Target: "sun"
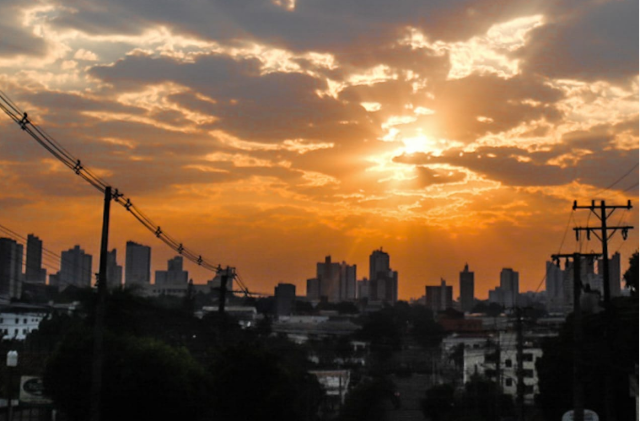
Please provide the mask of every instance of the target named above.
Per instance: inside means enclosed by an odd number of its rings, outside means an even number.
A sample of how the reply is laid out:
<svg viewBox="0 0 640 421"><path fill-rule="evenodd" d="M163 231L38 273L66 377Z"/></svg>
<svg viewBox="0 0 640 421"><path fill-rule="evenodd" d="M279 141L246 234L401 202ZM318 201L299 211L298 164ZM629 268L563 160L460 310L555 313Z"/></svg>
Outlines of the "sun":
<svg viewBox="0 0 640 421"><path fill-rule="evenodd" d="M412 154L418 152L427 152L431 153L435 155L439 155L442 151L440 147L437 142L423 134L420 134L414 137L408 137L402 138L402 142L404 143L404 147L401 148L403 153L408 154Z"/></svg>

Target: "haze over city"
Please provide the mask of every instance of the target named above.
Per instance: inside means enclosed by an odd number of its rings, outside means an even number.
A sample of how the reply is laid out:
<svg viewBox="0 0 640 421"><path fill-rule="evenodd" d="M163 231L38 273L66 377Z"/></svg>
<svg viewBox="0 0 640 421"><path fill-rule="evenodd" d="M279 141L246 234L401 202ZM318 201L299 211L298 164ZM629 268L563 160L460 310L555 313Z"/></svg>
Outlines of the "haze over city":
<svg viewBox="0 0 640 421"><path fill-rule="evenodd" d="M520 291L540 290L551 253L601 252L598 238L575 240L572 227L593 225L596 218L585 210L572 212L573 200L585 206L598 199L623 206L631 199L633 210L617 212L611 223L638 227L638 1L506 1L422 2L408 0L389 4L369 1L365 7L338 2L273 1L167 5L154 2L3 2L0 6L0 27L6 36L0 44L0 88L37 124L94 172L133 199L138 207L173 237L220 265L235 267L250 291L271 292L278 282L294 283L302 292L325 255L358 267L358 279L367 275L370 252L383 247L398 275L399 299L417 298L443 278L457 291L458 274L467 264L475 273L476 297L483 298L498 284L502 267L520 272ZM37 233L46 248L58 253L77 244L93 255L96 273L102 217L102 196L2 115L0 119L0 223L23 235ZM118 248L123 264L125 244L129 239L153 247L152 270L162 269L175 254L120 207L113 207L109 248ZM637 227L624 242L620 235L613 236L608 250L620 252L623 269L638 246ZM184 262L196 284L204 282L214 274Z"/></svg>

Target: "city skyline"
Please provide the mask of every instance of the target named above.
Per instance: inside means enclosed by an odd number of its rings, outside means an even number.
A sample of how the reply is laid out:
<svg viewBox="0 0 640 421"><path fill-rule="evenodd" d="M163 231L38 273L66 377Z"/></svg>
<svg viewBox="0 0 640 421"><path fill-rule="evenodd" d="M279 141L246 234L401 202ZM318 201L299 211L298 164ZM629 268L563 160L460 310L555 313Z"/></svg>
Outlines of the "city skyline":
<svg viewBox="0 0 640 421"><path fill-rule="evenodd" d="M117 0L108 12L100 2L90 0L70 6L53 2L0 4L0 23L11 42L0 43L0 91L85 167L132 198L141 210L179 242L217 264L235 267L249 289L266 293L279 283L295 283L299 289L310 275L308 264L328 254L364 269L371 251L382 247L393 256L393 269L399 272L399 299L421 296L425 285L445 278L458 296L458 275L466 262L474 270L476 295L484 299L505 266L519 272L520 291L544 289L545 265L552 254L601 249L597 238L574 240L572 228L595 223L586 212L572 211L573 200L584 206L594 200L620 206L632 200L633 209L616 211L614 223L638 226L638 1L614 0L579 2L470 0L462 2L429 2L402 0L392 8L382 2L361 3L258 0L246 5L215 1L182 6ZM31 138L4 113L0 117L1 223L23 233L35 232L51 250L65 250L79 243L92 256L95 273L99 253L103 197ZM129 239L155 248L150 271L161 270L175 254L124 209L113 206L109 249L124 250ZM623 241L619 233L612 236L609 251L620 251L623 272L638 243L638 227ZM201 283L213 274L185 261L185 270Z"/></svg>
<svg viewBox="0 0 640 421"><path fill-rule="evenodd" d="M279 284L293 285L300 292L299 296L318 301L321 296L326 296L330 302L351 301L365 297L370 299L368 276L378 272L392 271L395 275L395 285L399 287L398 273L390 268L390 256L380 248L372 251L369 256L369 267L363 268L367 275L357 274L357 266L344 261L333 263L329 254L324 261L316 263L316 279L279 281L273 284L274 289ZM467 262L459 273L458 283L454 280L448 280L452 298L466 312L473 307L473 300L486 300L502 304L506 308L512 307L520 293L545 291L552 294L547 299L548 308L563 308L561 303L552 303L556 298L568 300L572 297L570 283L563 279L564 270L551 261L545 261L545 278L536 290L520 290L519 273L512 268L503 268L484 294L478 294L475 288L475 272L470 270ZM78 244L58 255L43 245L43 241L36 235L30 233L27 239L0 237L6 243L11 245L15 263L23 266L20 281L28 282L27 273L36 269L46 272L50 270L47 285L66 285L89 286L98 269L88 269L86 265L97 266L97 261ZM188 270L183 270L183 256L175 255L164 263L165 270L155 270L143 284L157 286L186 284L191 279ZM126 262L117 261L117 248L112 248L107 255L107 276L109 288L119 285L127 288L123 275L127 269ZM620 259L620 253L616 251L610 257L610 272L612 280L618 281L610 285L612 295L618 296L624 287L622 275L626 269ZM583 267L584 280L595 290L602 290L602 257ZM45 257L58 259L58 266L40 258L41 267L29 267L27 257L29 242L36 242L40 254L45 251ZM334 281L324 281L333 283L330 294L309 294L310 281L316 281L315 287L321 290L321 281L326 275ZM152 261L153 248L130 240L126 244L134 249L143 251L143 266L147 268L147 260ZM83 276L76 281L60 278L61 268L65 262L66 266L65 272L77 272ZM426 280L423 288L440 288L447 279ZM423 294L409 297L397 297L398 300L428 299L423 289ZM203 285L211 281L207 278L194 280L195 285ZM390 296L373 301L396 302ZM140 262L132 260L132 270L140 266ZM361 290L363 281L368 281L364 295ZM463 286L466 282L467 298L463 298ZM16 273L17 266L5 268ZM19 290L13 285L11 290ZM270 293L259 292L266 296ZM325 267L331 268L327 273Z"/></svg>

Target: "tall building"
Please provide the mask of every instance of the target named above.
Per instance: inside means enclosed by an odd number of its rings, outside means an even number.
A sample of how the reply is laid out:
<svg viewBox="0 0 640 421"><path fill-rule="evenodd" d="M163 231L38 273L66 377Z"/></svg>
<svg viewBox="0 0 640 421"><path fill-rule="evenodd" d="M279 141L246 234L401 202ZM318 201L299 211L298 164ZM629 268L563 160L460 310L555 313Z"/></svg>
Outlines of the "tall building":
<svg viewBox="0 0 640 421"><path fill-rule="evenodd" d="M23 253L24 249L22 245L9 238L0 238L0 297L9 298L20 298L22 291L22 273Z"/></svg>
<svg viewBox="0 0 640 421"><path fill-rule="evenodd" d="M309 300L320 300L321 295L320 294L320 283L318 278L311 278L306 280L306 298Z"/></svg>
<svg viewBox="0 0 640 421"><path fill-rule="evenodd" d="M136 285L141 285L143 286L150 285L151 261L151 248L131 241L127 241L126 246L125 273L125 281L127 288Z"/></svg>
<svg viewBox="0 0 640 421"><path fill-rule="evenodd" d="M32 234L29 234L27 240L26 264L25 267L25 281L31 283L46 284L46 269L42 268L42 241L36 236Z"/></svg>
<svg viewBox="0 0 640 421"><path fill-rule="evenodd" d="M316 278L307 280L307 298L312 299L318 299L324 297L330 302L335 302L351 300L355 300L356 296L356 273L357 269L356 265L349 265L345 262L340 263L332 262L331 256L326 256L324 262L318 262L316 266Z"/></svg>
<svg viewBox="0 0 640 421"><path fill-rule="evenodd" d="M438 286L425 286L426 294L426 306L435 312L445 310L453 307L453 293L452 286L447 286L445 280L441 278L441 284Z"/></svg>
<svg viewBox="0 0 640 421"><path fill-rule="evenodd" d="M562 269L552 262L546 262L546 308L549 313L562 313L564 310L564 273Z"/></svg>
<svg viewBox="0 0 640 421"><path fill-rule="evenodd" d="M374 250L370 256L369 261L369 279L372 280L378 278L378 273L386 273L390 271L390 257L388 253L381 250Z"/></svg>
<svg viewBox="0 0 640 421"><path fill-rule="evenodd" d="M293 314L295 306L296 290L295 285L291 284L280 283L274 288L274 293L276 312L276 316L287 316Z"/></svg>
<svg viewBox="0 0 640 421"><path fill-rule="evenodd" d="M459 282L460 294L460 300L461 310L464 312L469 312L473 309L474 305L474 272L469 271L468 264L465 264L464 270L460 274Z"/></svg>
<svg viewBox="0 0 640 421"><path fill-rule="evenodd" d="M502 294L503 299L503 303L502 303L505 308L512 308L518 306L519 284L519 273L514 271L510 268L503 268L500 275L500 287Z"/></svg>
<svg viewBox="0 0 640 421"><path fill-rule="evenodd" d="M609 259L608 265L609 271L609 289L610 297L616 297L621 295L621 267L620 254L616 251ZM603 259L599 258L597 264L599 277L602 279L604 275L604 266ZM600 288L596 288L604 294L603 280L601 280L602 284L601 284Z"/></svg>
<svg viewBox="0 0 640 421"><path fill-rule="evenodd" d="M176 256L168 261L168 269L164 271L159 270L155 272L155 285L179 285L188 283L188 272L183 270L183 256Z"/></svg>
<svg viewBox="0 0 640 421"><path fill-rule="evenodd" d="M118 289L122 287L122 282L123 270L122 266L117 264L117 252L115 248L107 253L107 266L106 270L107 286L108 289Z"/></svg>
<svg viewBox="0 0 640 421"><path fill-rule="evenodd" d="M91 287L93 275L92 270L92 256L85 253L77 244L74 248L61 252L61 259L60 270L56 277L59 289L63 289L69 285L73 285L79 287Z"/></svg>
<svg viewBox="0 0 640 421"><path fill-rule="evenodd" d="M370 265L369 292L369 300L372 301L395 303L398 298L398 273L390 268L390 259L389 254L380 249L372 252L369 261Z"/></svg>

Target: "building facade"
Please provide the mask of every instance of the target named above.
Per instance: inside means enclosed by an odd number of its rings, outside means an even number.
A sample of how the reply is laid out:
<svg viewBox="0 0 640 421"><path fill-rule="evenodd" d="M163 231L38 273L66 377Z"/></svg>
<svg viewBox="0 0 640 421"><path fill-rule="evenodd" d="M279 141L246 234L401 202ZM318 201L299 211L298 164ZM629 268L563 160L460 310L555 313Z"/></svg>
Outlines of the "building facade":
<svg viewBox="0 0 640 421"><path fill-rule="evenodd" d="M447 286L445 280L441 278L441 284L438 286L426 286L426 306L435 312L442 311L453 307L453 293L452 286Z"/></svg>
<svg viewBox="0 0 640 421"><path fill-rule="evenodd" d="M26 262L25 269L25 281L30 283L45 284L47 275L46 269L42 268L42 242L38 237L33 234L29 234L27 240Z"/></svg>
<svg viewBox="0 0 640 421"><path fill-rule="evenodd" d="M93 275L92 268L92 256L84 252L78 244L73 248L62 252L61 257L60 270L54 279L56 279L58 289L61 290L71 285L82 288L92 286Z"/></svg>
<svg viewBox="0 0 640 421"><path fill-rule="evenodd" d="M370 266L369 271L370 273L368 293L370 302L387 302L392 304L396 302L398 298L398 272L391 269L390 264L390 255L381 249L379 250L374 250L370 256L369 262Z"/></svg>
<svg viewBox="0 0 640 421"><path fill-rule="evenodd" d="M159 270L155 272L155 285L172 285L187 284L189 279L187 271L183 270L183 256L176 256L168 261L167 266L168 267L166 271Z"/></svg>
<svg viewBox="0 0 640 421"><path fill-rule="evenodd" d="M23 246L12 239L8 238L0 238L0 296L6 299L17 298L21 297L22 281Z"/></svg>
<svg viewBox="0 0 640 421"><path fill-rule="evenodd" d="M284 316L288 316L294 313L295 307L296 289L295 285L291 284L280 283L274 288L275 308L277 317Z"/></svg>
<svg viewBox="0 0 640 421"><path fill-rule="evenodd" d="M117 251L115 248L107 253L107 266L106 273L107 285L108 289L118 289L122 288L122 284L123 270L122 266L117 264Z"/></svg>
<svg viewBox="0 0 640 421"><path fill-rule="evenodd" d="M151 248L131 241L127 241L126 246L125 271L125 282L127 287L138 285L146 286L150 284L151 262Z"/></svg>
<svg viewBox="0 0 640 421"><path fill-rule="evenodd" d="M460 307L463 312L471 312L473 308L475 303L474 294L474 272L470 271L469 270L468 264L465 264L464 270L460 274L459 282L460 300Z"/></svg>

